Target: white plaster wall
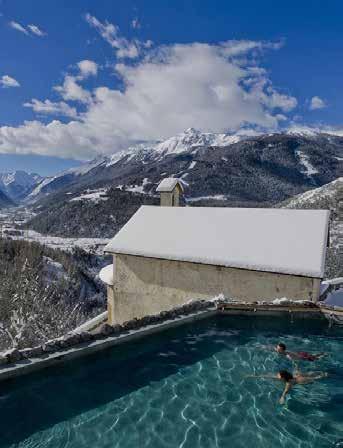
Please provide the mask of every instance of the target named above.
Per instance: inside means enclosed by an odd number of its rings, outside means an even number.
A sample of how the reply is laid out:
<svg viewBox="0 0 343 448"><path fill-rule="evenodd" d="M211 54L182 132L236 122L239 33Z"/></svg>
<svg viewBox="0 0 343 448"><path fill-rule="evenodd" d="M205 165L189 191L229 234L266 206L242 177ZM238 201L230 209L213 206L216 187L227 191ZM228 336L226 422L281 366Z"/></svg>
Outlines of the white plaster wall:
<svg viewBox="0 0 343 448"><path fill-rule="evenodd" d="M116 271L114 277L114 286L108 289L108 302L109 318L111 323L121 323L130 319L160 312L184 303L191 299L211 298L221 293L228 297L232 297L243 301L268 300L284 297L292 299L317 300L320 280L304 277L246 270L185 262L172 261L140 257L120 254L116 256Z"/></svg>

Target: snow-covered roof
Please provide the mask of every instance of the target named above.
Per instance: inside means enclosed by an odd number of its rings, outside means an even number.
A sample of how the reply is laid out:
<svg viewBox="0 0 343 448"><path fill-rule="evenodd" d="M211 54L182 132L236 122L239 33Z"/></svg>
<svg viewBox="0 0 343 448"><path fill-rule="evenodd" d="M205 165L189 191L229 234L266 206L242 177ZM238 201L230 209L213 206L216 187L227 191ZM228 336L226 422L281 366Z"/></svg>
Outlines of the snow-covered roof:
<svg viewBox="0 0 343 448"><path fill-rule="evenodd" d="M183 192L183 186L181 181L177 178L166 178L161 181L156 190L158 192L172 192L176 186L178 184Z"/></svg>
<svg viewBox="0 0 343 448"><path fill-rule="evenodd" d="M315 277L323 277L327 241L329 212L324 210L261 209L194 207L170 207L142 206L129 221L105 247L106 252L141 256L255 270Z"/></svg>
<svg viewBox="0 0 343 448"><path fill-rule="evenodd" d="M100 273L99 271L99 276L102 281L106 284L112 286L114 283L114 278L113 280L114 274L114 269L113 264L111 264L101 269Z"/></svg>

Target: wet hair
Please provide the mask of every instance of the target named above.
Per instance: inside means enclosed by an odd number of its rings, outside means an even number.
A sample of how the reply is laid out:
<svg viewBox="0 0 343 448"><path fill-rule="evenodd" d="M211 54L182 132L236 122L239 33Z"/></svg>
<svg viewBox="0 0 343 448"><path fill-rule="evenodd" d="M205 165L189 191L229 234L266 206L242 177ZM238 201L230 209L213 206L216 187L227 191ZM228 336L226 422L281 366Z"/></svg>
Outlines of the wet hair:
<svg viewBox="0 0 343 448"><path fill-rule="evenodd" d="M283 370L279 371L279 374L282 380L285 380L283 381L288 382L292 380L293 379L293 375L289 372L286 370Z"/></svg>
<svg viewBox="0 0 343 448"><path fill-rule="evenodd" d="M278 347L279 347L284 350L286 350L286 345L283 343L278 343Z"/></svg>

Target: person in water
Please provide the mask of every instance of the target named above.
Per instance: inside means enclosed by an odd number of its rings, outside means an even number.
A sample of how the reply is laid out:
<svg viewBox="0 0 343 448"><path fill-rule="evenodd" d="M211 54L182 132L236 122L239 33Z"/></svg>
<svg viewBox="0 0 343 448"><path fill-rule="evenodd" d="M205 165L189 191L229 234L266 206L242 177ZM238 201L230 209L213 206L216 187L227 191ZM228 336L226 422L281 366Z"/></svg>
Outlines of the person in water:
<svg viewBox="0 0 343 448"><path fill-rule="evenodd" d="M325 356L326 356L326 353L311 354L311 353L306 352L302 351L298 352L293 352L287 351L286 346L285 344L281 343L279 343L274 349L278 354L286 356L288 359L296 361L309 361L311 362L316 361L320 359Z"/></svg>
<svg viewBox="0 0 343 448"><path fill-rule="evenodd" d="M328 376L327 372L312 372L302 373L297 371L293 374L286 370L281 370L275 375L263 375L257 376L253 375L248 377L273 379L282 381L285 385L284 390L279 400L279 404L284 404L286 396L292 388L293 386L298 385L304 385L312 383L317 380L319 380Z"/></svg>
<svg viewBox="0 0 343 448"><path fill-rule="evenodd" d="M277 379L285 383L285 387L279 401L280 404L284 404L286 396L294 385L305 385L321 379L326 377L329 375L325 372L310 372L303 374L297 370L294 375L286 370L280 370L276 376L276 380Z"/></svg>

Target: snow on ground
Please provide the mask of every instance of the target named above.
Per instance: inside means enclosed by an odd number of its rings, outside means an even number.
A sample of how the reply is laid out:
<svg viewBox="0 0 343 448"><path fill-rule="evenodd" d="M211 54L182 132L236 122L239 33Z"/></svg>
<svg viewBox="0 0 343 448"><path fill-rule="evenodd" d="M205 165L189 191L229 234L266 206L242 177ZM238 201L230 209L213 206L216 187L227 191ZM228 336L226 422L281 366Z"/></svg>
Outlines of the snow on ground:
<svg viewBox="0 0 343 448"><path fill-rule="evenodd" d="M27 199L34 199L38 195L39 195L44 187L51 183L55 180L63 177L69 174L74 176L85 175L93 169L97 167L106 163L107 158L103 156L100 156L88 162L83 162L80 166L63 171L54 176L45 178L30 194Z"/></svg>
<svg viewBox="0 0 343 448"><path fill-rule="evenodd" d="M114 281L114 266L115 265L111 264L101 269L101 270L99 273L99 277L102 281L103 282L108 285L113 285Z"/></svg>
<svg viewBox="0 0 343 448"><path fill-rule="evenodd" d="M286 132L286 134L304 137L313 137L317 136L320 132L319 129L306 127L307 126L295 125L291 125Z"/></svg>
<svg viewBox="0 0 343 448"><path fill-rule="evenodd" d="M40 194L43 188L57 178L59 176L54 176L56 177L48 177L43 180L38 184L28 196L29 200L31 197L31 199Z"/></svg>
<svg viewBox="0 0 343 448"><path fill-rule="evenodd" d="M343 186L343 176L334 181L324 185L324 186L307 191L297 196L288 203L289 207L300 205L305 202L306 204L314 202L319 198L328 197L335 195L340 184Z"/></svg>
<svg viewBox="0 0 343 448"><path fill-rule="evenodd" d="M126 191L128 191L136 193L145 194L144 187L151 182L149 180L148 178L144 178L143 181L142 185L138 185L128 186L126 187Z"/></svg>
<svg viewBox="0 0 343 448"><path fill-rule="evenodd" d="M71 251L77 247L82 249L87 252L91 252L99 255L103 254L103 250L104 246L108 243L109 239L103 238L68 238L51 236L47 235L43 235L35 231L31 230L25 230L19 235L10 236L12 239L21 240L25 240L31 242L36 242L49 247L53 248L67 251Z"/></svg>
<svg viewBox="0 0 343 448"><path fill-rule="evenodd" d="M16 225L24 223L33 218L37 214L26 208L17 208L11 207L13 208L1 210L0 218L0 225L3 230L11 230L15 229Z"/></svg>
<svg viewBox="0 0 343 448"><path fill-rule="evenodd" d="M187 202L195 202L203 200L215 200L222 201L226 200L226 197L227 196L218 194L219 195L201 196L197 197L187 198Z"/></svg>
<svg viewBox="0 0 343 448"><path fill-rule="evenodd" d="M68 276L62 264L58 262L55 261L49 257L44 256L43 259L43 264L44 262L43 269L44 279L47 284L51 284L59 281L63 279L68 281Z"/></svg>
<svg viewBox="0 0 343 448"><path fill-rule="evenodd" d="M303 173L310 177L314 174L318 174L318 170L310 163L309 156L301 151L297 149L296 154L299 157L300 161L304 168Z"/></svg>
<svg viewBox="0 0 343 448"><path fill-rule="evenodd" d="M43 245L56 249L71 251L77 247L89 252L102 255L104 246L109 242L109 239L103 238L67 238L44 235L32 230L22 229L18 228L18 226L24 223L34 215L33 213L26 209L14 209L12 208L7 211L2 210L0 217L0 236L9 237L15 240L23 240L31 242L37 242Z"/></svg>
<svg viewBox="0 0 343 448"><path fill-rule="evenodd" d="M95 202L104 201L108 200L108 196L106 196L108 189L104 188L96 190L92 190L88 189L79 196L71 199L70 202L76 201L89 200Z"/></svg>
<svg viewBox="0 0 343 448"><path fill-rule="evenodd" d="M190 128L185 131L158 144L154 148L156 152L164 154L177 154L188 150L193 147L208 146L226 146L241 140L241 136L224 134L204 133L192 128Z"/></svg>
<svg viewBox="0 0 343 448"><path fill-rule="evenodd" d="M189 170L194 168L196 166L197 162L198 161L192 161L188 168Z"/></svg>
<svg viewBox="0 0 343 448"><path fill-rule="evenodd" d="M325 199L334 199L340 187L343 188L343 176L321 187L310 190L293 198L287 205L287 208L296 208L301 207L305 205L308 206L316 203L317 201ZM330 245L334 247L338 246L340 237L342 238L343 231L342 224L336 219L331 223L330 230Z"/></svg>

